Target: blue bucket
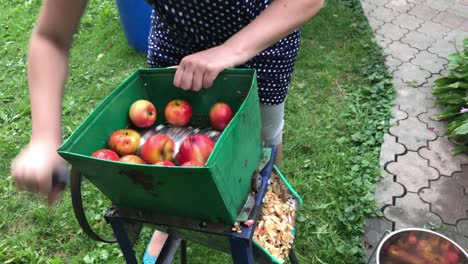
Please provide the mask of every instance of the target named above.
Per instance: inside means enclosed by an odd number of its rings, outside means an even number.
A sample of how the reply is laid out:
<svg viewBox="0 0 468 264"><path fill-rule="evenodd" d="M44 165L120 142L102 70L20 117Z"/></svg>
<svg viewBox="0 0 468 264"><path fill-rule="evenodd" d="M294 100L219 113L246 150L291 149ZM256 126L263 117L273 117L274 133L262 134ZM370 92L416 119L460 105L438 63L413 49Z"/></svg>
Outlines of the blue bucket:
<svg viewBox="0 0 468 264"><path fill-rule="evenodd" d="M127 41L130 46L138 51L143 52L147 52L148 48L148 38L150 30L151 24L151 17L152 7L148 3L143 0L115 0L118 8L120 19Z"/></svg>

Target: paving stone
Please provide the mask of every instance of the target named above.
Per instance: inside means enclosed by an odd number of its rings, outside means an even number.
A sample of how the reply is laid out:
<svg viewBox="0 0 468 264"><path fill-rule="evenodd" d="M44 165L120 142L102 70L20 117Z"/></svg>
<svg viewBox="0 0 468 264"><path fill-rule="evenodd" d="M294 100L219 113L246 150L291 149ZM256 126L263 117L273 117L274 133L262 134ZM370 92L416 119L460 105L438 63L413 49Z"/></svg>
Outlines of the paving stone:
<svg viewBox="0 0 468 264"><path fill-rule="evenodd" d="M392 106L391 110L392 114L392 119L391 117L390 122L391 126L398 125L398 123L396 123L400 120L403 120L407 118L408 118L408 114L405 112L399 109L399 105L395 104L397 105Z"/></svg>
<svg viewBox="0 0 468 264"><path fill-rule="evenodd" d="M468 194L468 166L462 166L462 171L454 173L452 177L454 182L458 185L464 188L465 193Z"/></svg>
<svg viewBox="0 0 468 264"><path fill-rule="evenodd" d="M448 10L446 11L448 11L462 17L468 17L468 6L464 5L455 5L457 4L450 6Z"/></svg>
<svg viewBox="0 0 468 264"><path fill-rule="evenodd" d="M403 62L393 74L395 78L397 78L401 79L402 83L404 83L407 85L416 86L420 86L428 81L426 79L430 77L431 73L427 71L420 68L420 67L408 62Z"/></svg>
<svg viewBox="0 0 468 264"><path fill-rule="evenodd" d="M367 220L367 221L364 227L365 233L362 239L361 243L363 247L364 251L366 255L366 262L374 250L378 245L382 237L387 230L392 231L392 223L384 218L371 218ZM375 263L375 255L373 259L370 263Z"/></svg>
<svg viewBox="0 0 468 264"><path fill-rule="evenodd" d="M398 69L396 68L402 64L402 61L399 60L394 58L394 57L390 55L386 55L385 58L384 62L388 69L389 73L391 73L396 70Z"/></svg>
<svg viewBox="0 0 468 264"><path fill-rule="evenodd" d="M381 35L377 34L374 35L376 41L380 47L384 48L388 46L388 45L393 41Z"/></svg>
<svg viewBox="0 0 468 264"><path fill-rule="evenodd" d="M437 23L430 21L426 21L416 30L423 33L432 38L437 39L438 39L443 35L449 32L451 28L449 28L438 23Z"/></svg>
<svg viewBox="0 0 468 264"><path fill-rule="evenodd" d="M369 24L373 30L374 31L375 31L381 27L385 22L382 21L370 16L367 16L367 19Z"/></svg>
<svg viewBox="0 0 468 264"><path fill-rule="evenodd" d="M375 9L368 15L384 22L391 22L398 14L399 13L395 12L392 10L383 6L379 6L379 7Z"/></svg>
<svg viewBox="0 0 468 264"><path fill-rule="evenodd" d="M448 76L449 72L447 69L443 69L445 70L442 70L439 74L442 76Z"/></svg>
<svg viewBox="0 0 468 264"><path fill-rule="evenodd" d="M464 22L458 29L459 30L464 32L468 32L468 20Z"/></svg>
<svg viewBox="0 0 468 264"><path fill-rule="evenodd" d="M395 41L391 43L384 50L387 54L391 55L395 58L403 62L408 62L412 59L416 57L415 56L419 51L416 49L411 47L407 44L403 43L399 41Z"/></svg>
<svg viewBox="0 0 468 264"><path fill-rule="evenodd" d="M418 119L428 125L428 129L433 131L437 136L443 136L446 132L446 128L447 122L443 121L437 121L433 119L433 115L434 116L440 113L443 109L441 106L437 105L434 107L428 108L426 113L421 113L423 114L418 115Z"/></svg>
<svg viewBox="0 0 468 264"><path fill-rule="evenodd" d="M393 85L397 90L405 87L409 85L408 84L404 82L403 81L400 77L395 76L395 72L391 73L393 74L392 77L392 81Z"/></svg>
<svg viewBox="0 0 468 264"><path fill-rule="evenodd" d="M423 4L423 6L426 6L439 11L444 11L448 9L448 5L446 1L436 0L426 0Z"/></svg>
<svg viewBox="0 0 468 264"><path fill-rule="evenodd" d="M468 6L468 0L452 0L453 2L453 3L465 6Z"/></svg>
<svg viewBox="0 0 468 264"><path fill-rule="evenodd" d="M398 89L396 98L395 103L399 104L399 109L406 112L409 116L413 116L413 117L417 116L421 113L427 112L427 108L429 105L433 105L433 102L428 99L425 93L421 91L416 88L410 87L405 87L407 88Z"/></svg>
<svg viewBox="0 0 468 264"><path fill-rule="evenodd" d="M385 36L385 37L396 41L404 37L409 31L394 24L390 23L386 23L380 27L376 32L378 34Z"/></svg>
<svg viewBox="0 0 468 264"><path fill-rule="evenodd" d="M414 30L420 26L424 21L414 16L404 13L399 15L392 21L392 23L401 27L407 29L411 31Z"/></svg>
<svg viewBox="0 0 468 264"><path fill-rule="evenodd" d="M412 192L417 193L420 189L425 187L429 187L429 180L436 180L439 176L438 172L435 169L428 166L428 162L418 155L417 152L412 151L408 151L405 155L398 156L397 162L395 162L388 164L386 170L390 173L396 176L396 181L404 186L408 192Z"/></svg>
<svg viewBox="0 0 468 264"><path fill-rule="evenodd" d="M423 3L427 0L409 0L407 1L416 5L422 5L422 3Z"/></svg>
<svg viewBox="0 0 468 264"><path fill-rule="evenodd" d="M455 44L447 40L439 39L441 40L437 40L429 49L430 52L438 55L439 57L444 58L448 58L449 55L454 53L456 52L456 48Z"/></svg>
<svg viewBox="0 0 468 264"><path fill-rule="evenodd" d="M435 98L432 93L434 89L432 86L426 85L424 86L418 87L417 89L425 93L428 99L436 100L435 99Z"/></svg>
<svg viewBox="0 0 468 264"><path fill-rule="evenodd" d="M389 3L386 4L385 7L389 8L396 12L401 13L405 13L410 10L414 7L414 4L406 0L390 0Z"/></svg>
<svg viewBox="0 0 468 264"><path fill-rule="evenodd" d="M455 171L461 171L461 164L468 164L468 157L466 154L462 154L455 156L452 155L452 150L456 146L449 141L444 137L438 137L437 140L428 143L428 148L421 148L418 152L421 156L429 161L429 166L433 167L437 169L441 175L447 176L451 176Z"/></svg>
<svg viewBox="0 0 468 264"><path fill-rule="evenodd" d="M431 211L440 216L444 222L450 224L456 224L459 219L464 219L468 218L467 210L468 206L468 196L465 195L463 189L459 186L449 177L442 176L438 180L431 182L431 186L428 188L424 188L419 191L420 198L431 204Z"/></svg>
<svg viewBox="0 0 468 264"><path fill-rule="evenodd" d="M468 237L468 219L466 220L462 220L458 222L457 227L457 231L466 237Z"/></svg>
<svg viewBox="0 0 468 264"><path fill-rule="evenodd" d="M418 6L418 8L414 8L408 13L426 21L428 21L435 17L439 12L436 10L426 6Z"/></svg>
<svg viewBox="0 0 468 264"><path fill-rule="evenodd" d="M397 230L405 228L424 228L428 226L442 226L442 221L439 216L429 211L429 204L425 203L419 198L417 194L407 193L404 197L396 199L395 206L389 206L384 209L384 214L386 218L395 223L394 227L396 231Z"/></svg>
<svg viewBox="0 0 468 264"><path fill-rule="evenodd" d="M363 1L374 4L375 5L379 6L383 6L387 4L388 2L388 0L363 0Z"/></svg>
<svg viewBox="0 0 468 264"><path fill-rule="evenodd" d="M448 60L439 58L438 56L432 53L430 53L426 51L422 51L417 54L416 54L414 59L411 60L411 64L412 63L421 67L421 68L426 70L432 73L439 73L443 68L444 70L444 65L448 63Z"/></svg>
<svg viewBox="0 0 468 264"><path fill-rule="evenodd" d="M443 11L445 12L440 12L432 21L439 23L449 28L454 29L455 29L462 25L465 20L464 18L456 15L451 12L447 12ZM437 0L442 3L444 2L439 0Z"/></svg>
<svg viewBox="0 0 468 264"><path fill-rule="evenodd" d="M460 29L450 31L446 36L445 36L442 38L450 43L454 43L456 46L455 48L461 51L463 46L463 40L466 38L468 38L468 30L467 32L463 31ZM466 25L468 28L468 23Z"/></svg>
<svg viewBox="0 0 468 264"><path fill-rule="evenodd" d="M361 6L363 10L363 11L366 15L370 13L370 12L378 7L379 6L375 5L372 3L364 1L361 1Z"/></svg>
<svg viewBox="0 0 468 264"><path fill-rule="evenodd" d="M432 38L429 37L423 33L416 31L410 31L409 33L405 35L405 37L401 39L401 42L408 44L412 47L421 50L427 50L436 40Z"/></svg>
<svg viewBox="0 0 468 264"><path fill-rule="evenodd" d="M386 175L378 181L376 185L375 196L376 203L379 208L383 208L389 205L393 205L393 197L400 197L404 195L405 191L404 187L401 184L394 181L394 175Z"/></svg>
<svg viewBox="0 0 468 264"><path fill-rule="evenodd" d="M396 160L396 155L400 155L404 153L405 149L403 145L399 143L397 143L396 137L393 136L387 133L385 134L384 135L384 141L381 147L380 154L380 165L382 168L388 163Z"/></svg>
<svg viewBox="0 0 468 264"><path fill-rule="evenodd" d="M458 231L456 227L449 225L447 225L440 229L435 231L445 236L453 241L459 246L463 249L468 250L468 238L464 236L461 232Z"/></svg>
<svg viewBox="0 0 468 264"><path fill-rule="evenodd" d="M426 83L425 86L429 87L433 87L434 83L436 80L441 78L445 76L447 76L447 72L444 71L446 70L442 70L440 73L436 74L432 74L431 77L428 78Z"/></svg>

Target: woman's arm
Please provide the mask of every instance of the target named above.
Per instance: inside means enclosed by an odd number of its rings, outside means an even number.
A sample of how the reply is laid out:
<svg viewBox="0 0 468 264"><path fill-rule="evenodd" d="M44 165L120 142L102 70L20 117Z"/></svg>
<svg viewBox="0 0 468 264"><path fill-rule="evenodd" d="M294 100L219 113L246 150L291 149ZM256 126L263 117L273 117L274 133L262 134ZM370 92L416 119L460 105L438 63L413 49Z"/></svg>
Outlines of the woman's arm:
<svg viewBox="0 0 468 264"><path fill-rule="evenodd" d="M262 51L271 46L286 36L305 23L311 18L318 13L324 4L324 0L274 0L270 6L263 11L260 15L244 28L230 38L222 45L200 52L185 57L181 62L176 73L174 80L174 85L187 90L199 90L211 86L214 80L219 73L226 68L240 65L246 62Z"/></svg>
<svg viewBox="0 0 468 264"><path fill-rule="evenodd" d="M86 5L87 0L44 0L36 26L31 36L28 54L28 80L32 117L32 135L28 145L13 162L11 172L14 179L19 188L35 192L40 192L46 195L51 194L52 171L63 162L56 151L62 141L61 126L61 113L63 90L67 75L69 50L80 20Z"/></svg>

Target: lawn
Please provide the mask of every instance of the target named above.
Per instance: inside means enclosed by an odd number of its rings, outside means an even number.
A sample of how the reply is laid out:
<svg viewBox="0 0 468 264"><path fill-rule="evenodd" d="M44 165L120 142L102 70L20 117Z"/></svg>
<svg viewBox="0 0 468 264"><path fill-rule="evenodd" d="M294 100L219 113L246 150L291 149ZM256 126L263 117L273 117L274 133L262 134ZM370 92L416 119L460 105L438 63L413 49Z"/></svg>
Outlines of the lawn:
<svg viewBox="0 0 468 264"><path fill-rule="evenodd" d="M298 222L295 249L301 263L359 263L362 259L360 239L365 218L378 212L374 203L374 184L379 176L378 157L383 135L388 130L391 102L394 92L382 62L381 53L372 37L372 33L356 0L341 1L329 0L321 13L302 28L302 44L286 107L285 144L283 172L304 200ZM37 17L40 1L14 1L1 1L0 35L0 180L0 263L124 263L118 246L94 242L81 231L74 216L68 190L57 208L49 210L43 199L32 194L18 192L13 185L9 173L10 162L28 141L31 127L26 75L26 54L29 36ZM65 139L77 127L101 100L136 68L145 67L145 55L134 51L126 45L115 6L112 1L91 1L75 40L71 58L63 111L63 130ZM88 217L97 231L109 235L109 228L101 217L109 202L90 185L86 183L83 194ZM190 263L230 263L229 256L189 243L188 256ZM140 256L151 234L151 228L145 228L136 249Z"/></svg>

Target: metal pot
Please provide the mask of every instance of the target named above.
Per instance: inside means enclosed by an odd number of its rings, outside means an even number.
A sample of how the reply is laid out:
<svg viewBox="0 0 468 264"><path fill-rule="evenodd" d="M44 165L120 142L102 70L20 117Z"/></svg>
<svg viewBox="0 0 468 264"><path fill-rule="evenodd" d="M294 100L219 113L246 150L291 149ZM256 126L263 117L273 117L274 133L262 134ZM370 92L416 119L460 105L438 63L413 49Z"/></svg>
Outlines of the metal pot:
<svg viewBox="0 0 468 264"><path fill-rule="evenodd" d="M429 263L427 259L429 254L421 254L417 256L416 253L419 252L418 247L432 246L429 244L431 243L440 250L444 250L440 246L444 243L446 249L442 254L443 260L437 263L441 263L451 256L453 260L455 256L459 259L458 262L446 262L449 263L457 263L468 264L468 255L464 249L453 241L445 236L430 230L418 228L407 228L392 232L388 235L383 237L376 251L376 264L384 263L392 257L396 260L401 260L401 263ZM409 247L409 250L403 250L399 247L404 246Z"/></svg>

